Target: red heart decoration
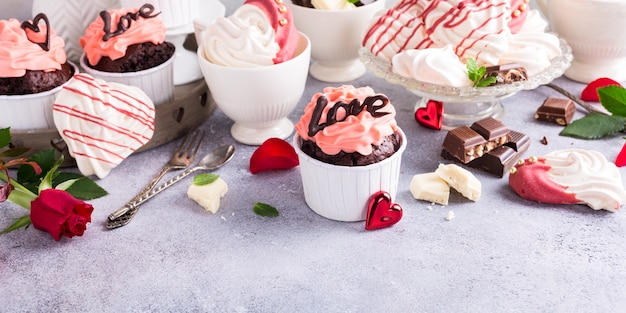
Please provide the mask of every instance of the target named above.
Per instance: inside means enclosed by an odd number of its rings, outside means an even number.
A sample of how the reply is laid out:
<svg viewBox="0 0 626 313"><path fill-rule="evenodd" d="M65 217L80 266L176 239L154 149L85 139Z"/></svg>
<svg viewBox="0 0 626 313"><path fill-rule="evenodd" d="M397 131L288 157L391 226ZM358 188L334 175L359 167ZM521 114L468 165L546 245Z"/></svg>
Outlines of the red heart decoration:
<svg viewBox="0 0 626 313"><path fill-rule="evenodd" d="M40 13L35 16L32 22L26 21L22 22L21 28L25 30L28 40L40 46L43 50L48 51L50 50L50 26L49 21L47 17L44 13ZM29 35L26 31L27 28L36 33L42 32L40 28L39 29L39 24L42 19L46 25L44 41L43 42L39 42L32 38L32 35Z"/></svg>
<svg viewBox="0 0 626 313"><path fill-rule="evenodd" d="M619 82L609 78L603 77L604 78L599 78L589 83L584 89L581 93L581 99L585 101L590 101L599 102L599 97L597 89L608 86L622 86Z"/></svg>
<svg viewBox="0 0 626 313"><path fill-rule="evenodd" d="M250 159L250 164L249 168L251 173L255 174L262 171L282 169L289 169L299 165L299 160L294 148L289 143L282 139L278 138L270 138L265 141L255 150Z"/></svg>
<svg viewBox="0 0 626 313"><path fill-rule="evenodd" d="M621 167L625 165L626 165L626 143L622 148L618 154L618 155L616 158L615 164L617 167Z"/></svg>
<svg viewBox="0 0 626 313"><path fill-rule="evenodd" d="M426 107L421 107L416 110L415 114L415 118L418 123L423 126L429 128L439 130L441 129L443 121L443 116L444 108L443 103L439 101L429 100L426 105Z"/></svg>
<svg viewBox="0 0 626 313"><path fill-rule="evenodd" d="M402 218L403 212L400 204L392 203L391 196L386 191L379 191L372 196L369 203L365 227L366 230L371 230L389 227L397 223Z"/></svg>

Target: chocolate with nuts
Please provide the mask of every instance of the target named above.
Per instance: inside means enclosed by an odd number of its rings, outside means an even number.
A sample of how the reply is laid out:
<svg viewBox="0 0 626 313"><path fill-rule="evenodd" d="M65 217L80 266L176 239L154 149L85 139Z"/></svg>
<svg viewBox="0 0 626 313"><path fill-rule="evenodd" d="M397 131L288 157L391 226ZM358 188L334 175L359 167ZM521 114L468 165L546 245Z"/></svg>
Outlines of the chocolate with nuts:
<svg viewBox="0 0 626 313"><path fill-rule="evenodd" d="M495 65L486 67L485 77L495 77L496 79L495 85L503 84L507 84L519 81L524 81L528 79L528 76L525 68L515 63L508 63L510 64Z"/></svg>
<svg viewBox="0 0 626 313"><path fill-rule="evenodd" d="M466 125L450 130L447 134L442 145L444 150L446 151L463 163L467 163L476 158L480 157L484 154L487 141L478 133Z"/></svg>
<svg viewBox="0 0 626 313"><path fill-rule="evenodd" d="M510 140L510 132L509 128L500 121L491 117L488 117L473 123L470 128L474 130L487 140L485 147L486 152L491 150L506 143Z"/></svg>
<svg viewBox="0 0 626 313"><path fill-rule="evenodd" d="M536 111L534 118L538 120L543 121L552 122L564 126L569 124L572 120L574 116L575 110L575 105L573 101L569 99L549 97L543 103Z"/></svg>

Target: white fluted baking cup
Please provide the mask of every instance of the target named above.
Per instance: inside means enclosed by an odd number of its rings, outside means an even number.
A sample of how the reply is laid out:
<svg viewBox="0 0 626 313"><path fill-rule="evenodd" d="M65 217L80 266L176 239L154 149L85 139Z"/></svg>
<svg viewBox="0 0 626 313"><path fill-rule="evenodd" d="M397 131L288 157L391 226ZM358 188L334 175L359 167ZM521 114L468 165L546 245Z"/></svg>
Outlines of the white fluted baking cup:
<svg viewBox="0 0 626 313"><path fill-rule="evenodd" d="M340 221L362 221L366 219L367 208L370 198L373 194L381 190L389 193L393 199L397 194L401 160L402 155L407 145L407 140L402 130L398 128L402 138L401 147L390 157L380 162L365 166L341 166L328 164L312 158L301 150L301 138L296 134L293 140L293 144L299 158L305 200L308 206L316 213L329 219Z"/></svg>
<svg viewBox="0 0 626 313"><path fill-rule="evenodd" d="M80 57L80 64L85 72L96 78L102 79L108 82L114 82L138 87L147 94L156 106L170 102L174 99L174 82L173 67L175 54L167 61L155 67L141 71L121 73L117 72L106 72L93 69L86 64L85 53Z"/></svg>

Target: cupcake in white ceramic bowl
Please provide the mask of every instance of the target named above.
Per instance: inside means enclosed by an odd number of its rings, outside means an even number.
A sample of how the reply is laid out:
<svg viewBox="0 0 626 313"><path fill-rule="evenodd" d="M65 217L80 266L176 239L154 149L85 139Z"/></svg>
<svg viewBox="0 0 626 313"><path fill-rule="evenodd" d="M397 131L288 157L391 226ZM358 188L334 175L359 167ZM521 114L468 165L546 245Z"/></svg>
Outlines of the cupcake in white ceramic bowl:
<svg viewBox="0 0 626 313"><path fill-rule="evenodd" d="M393 199L397 193L401 159L407 143L404 133L397 125L394 108L387 96L377 93L370 87L355 88L349 85L338 87L328 87L313 96L300 120L295 125L296 135L292 141L299 158L305 201L312 210L320 215L333 220L344 221L365 221L370 197L380 191L386 191Z"/></svg>
<svg viewBox="0 0 626 313"><path fill-rule="evenodd" d="M174 97L173 64L175 53L175 47L172 43L165 41L166 29L162 19L158 18L158 13L151 4L145 4L138 8L123 8L105 11L101 12L99 17L89 25L85 31L85 35L80 38L80 44L84 51L79 63L84 71L97 78L112 82L135 86L141 89L152 99L156 106L172 101Z"/></svg>
<svg viewBox="0 0 626 313"><path fill-rule="evenodd" d="M64 40L55 33L45 14L38 14L33 20L21 22L15 19L0 20L0 128L11 127L11 129L20 131L49 129L54 128L54 122L52 116L52 106L54 102L55 96L77 71L76 67L67 61L64 46Z"/></svg>
<svg viewBox="0 0 626 313"><path fill-rule="evenodd" d="M293 23L289 9L281 1L269 0L248 0L228 18L219 17L199 34L201 44L197 52L200 65L204 78L218 107L231 119L235 122L231 129L232 136L242 144L259 145L271 137L285 138L293 134L293 123L286 117L294 110L304 91L310 57L310 43L307 36L298 32Z"/></svg>

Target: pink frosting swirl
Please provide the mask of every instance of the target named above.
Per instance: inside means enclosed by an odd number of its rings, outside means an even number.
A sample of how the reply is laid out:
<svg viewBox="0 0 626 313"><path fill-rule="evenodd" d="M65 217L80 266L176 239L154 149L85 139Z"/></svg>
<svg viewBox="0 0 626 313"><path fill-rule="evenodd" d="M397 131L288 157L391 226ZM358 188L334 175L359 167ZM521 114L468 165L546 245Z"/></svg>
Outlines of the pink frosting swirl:
<svg viewBox="0 0 626 313"><path fill-rule="evenodd" d="M394 108L385 96L375 93L373 89L369 87L356 88L350 85L345 85L340 87L325 87L322 93L316 93L304 110L304 114L295 126L296 131L302 139L314 141L325 154L333 155L343 151L348 153L357 152L363 155L368 155L372 153L372 146L380 145L385 137L393 134L397 130L396 113ZM333 117L332 110L341 101L344 105L349 104L354 100L358 100L358 105L362 106L364 102L371 101L376 98L371 107L375 107L375 116L365 107L356 114L348 114L345 108L339 108L336 112L336 123L327 120ZM327 102L321 113L318 121L316 124L315 109L321 96L325 97ZM319 129L316 133L310 136L311 127ZM354 112L354 108L350 109ZM318 125L310 125L312 123Z"/></svg>
<svg viewBox="0 0 626 313"><path fill-rule="evenodd" d="M64 50L65 42L61 37L57 36L53 28L50 26L50 49L47 51L41 48L36 42L44 42L47 29L44 24L38 25L40 32L36 33L28 29L25 30L21 28L21 23L16 19L10 19L8 20L0 20L0 77L19 77L24 76L27 70L43 71L49 72L61 69L61 65L66 63L66 54ZM29 40L29 36L33 41Z"/></svg>
<svg viewBox="0 0 626 313"><path fill-rule="evenodd" d="M166 28L161 18L154 17L146 18L139 16L136 20L132 19L129 26L125 31L118 35L111 37L107 40L103 40L105 24L103 18L99 17L86 28L85 33L79 40L80 45L83 48L89 64L94 65L98 63L101 58L106 56L113 60L119 59L125 55L128 47L132 45L147 42L151 42L154 44L162 44L165 40ZM130 13L135 13L139 11L139 8L129 9L124 9L108 10L111 17L111 32L116 32L120 18Z"/></svg>

